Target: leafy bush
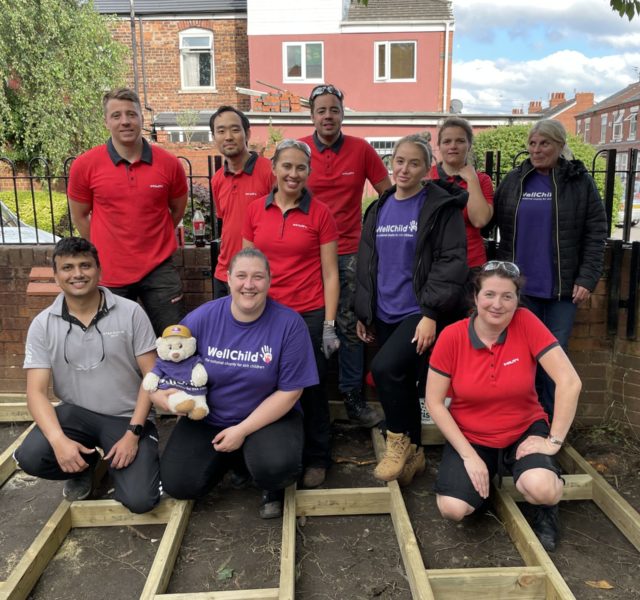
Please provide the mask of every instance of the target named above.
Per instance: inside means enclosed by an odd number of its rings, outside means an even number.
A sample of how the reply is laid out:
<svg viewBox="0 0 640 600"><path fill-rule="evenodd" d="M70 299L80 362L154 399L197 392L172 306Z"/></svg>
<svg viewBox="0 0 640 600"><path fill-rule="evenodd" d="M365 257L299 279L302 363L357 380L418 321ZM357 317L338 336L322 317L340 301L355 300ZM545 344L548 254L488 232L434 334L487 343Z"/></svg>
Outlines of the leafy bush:
<svg viewBox="0 0 640 600"><path fill-rule="evenodd" d="M58 192L51 192L51 198L48 191L37 191L32 194L30 191L17 191L17 207L16 203L16 197L13 191L0 192L0 200L25 223L47 232L62 236L70 235L70 225L66 195Z"/></svg>

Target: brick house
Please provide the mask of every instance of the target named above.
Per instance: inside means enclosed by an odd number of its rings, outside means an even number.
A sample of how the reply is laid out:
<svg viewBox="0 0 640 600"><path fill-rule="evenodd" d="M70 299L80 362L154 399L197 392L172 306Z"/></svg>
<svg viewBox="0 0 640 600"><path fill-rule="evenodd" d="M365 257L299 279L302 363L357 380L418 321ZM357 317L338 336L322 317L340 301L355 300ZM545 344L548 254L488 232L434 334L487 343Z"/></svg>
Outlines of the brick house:
<svg viewBox="0 0 640 600"><path fill-rule="evenodd" d="M116 16L111 26L114 38L128 46L134 56L132 28L135 27L135 50L137 73L134 72L132 59L127 83L137 89L145 106L147 125L163 128L163 115L171 114L175 122L175 115L186 110L211 111L221 104L232 104L246 110L250 108L249 97L237 92L235 88L248 86L249 78L246 0L135 0L133 20L129 0L94 0L95 9L102 14ZM195 131L192 141L209 142L208 131ZM171 142L184 141L180 131L169 131L166 137Z"/></svg>
<svg viewBox="0 0 640 600"><path fill-rule="evenodd" d="M616 170L622 172L629 170L635 175L635 184L634 191L635 203L640 203L640 158L636 159L636 165L631 165L629 159L632 149L640 150L640 136L638 132L638 114L640 107L640 82L636 82L606 98L576 116L577 128L577 134L583 137L584 141L593 144L598 150L607 149L613 149L617 150L616 163ZM621 173L622 183L626 183L625 176Z"/></svg>
<svg viewBox="0 0 640 600"><path fill-rule="evenodd" d="M538 100L529 102L527 114L532 115L539 114L540 118L557 120L561 122L569 134L576 134L577 130L576 125L576 115L592 107L594 102L594 92L584 92L576 93L575 97L567 99L564 92L551 92L549 99L549 103L547 107L543 108L542 101ZM523 114L523 109L513 109L513 114Z"/></svg>

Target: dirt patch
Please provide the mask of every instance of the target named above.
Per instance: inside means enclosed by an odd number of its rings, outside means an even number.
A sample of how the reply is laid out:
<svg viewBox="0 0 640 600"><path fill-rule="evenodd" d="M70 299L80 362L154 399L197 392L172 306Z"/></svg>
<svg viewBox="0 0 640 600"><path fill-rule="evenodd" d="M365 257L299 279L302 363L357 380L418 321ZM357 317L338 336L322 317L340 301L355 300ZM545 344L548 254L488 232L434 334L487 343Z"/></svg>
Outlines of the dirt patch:
<svg viewBox="0 0 640 600"><path fill-rule="evenodd" d="M278 587L282 520L264 521L258 518L259 489L235 490L225 481L194 507L167 593ZM301 599L352 600L407 600L411 598L390 516L374 516L298 518L296 546L296 596ZM30 598L76 600L87 598L111 600L138 598L158 547L163 526L84 528L72 531L34 589ZM578 600L640 600L640 584L637 572L639 553L593 503L572 501L561 503L562 540L552 558ZM497 517L490 511L456 525L439 518L432 489L440 456L440 448L428 448L428 469L403 493L426 568L509 567L524 564ZM0 522L0 580L6 577L60 501L62 482L41 482L17 472L0 490L0 502L4 509ZM574 433L571 442L636 509L640 508L640 446L626 438L613 437L607 429L593 429ZM372 476L374 455L369 433L337 422L334 426L334 456L338 462L332 467L325 487L338 488L380 486ZM5 447L24 429L1 426L0 447ZM158 424L162 442L167 439L174 421L165 419ZM604 590L591 587L587 582L607 582L613 589ZM108 498L111 487L107 479L101 490ZM75 587L74 581L82 581L82 587Z"/></svg>

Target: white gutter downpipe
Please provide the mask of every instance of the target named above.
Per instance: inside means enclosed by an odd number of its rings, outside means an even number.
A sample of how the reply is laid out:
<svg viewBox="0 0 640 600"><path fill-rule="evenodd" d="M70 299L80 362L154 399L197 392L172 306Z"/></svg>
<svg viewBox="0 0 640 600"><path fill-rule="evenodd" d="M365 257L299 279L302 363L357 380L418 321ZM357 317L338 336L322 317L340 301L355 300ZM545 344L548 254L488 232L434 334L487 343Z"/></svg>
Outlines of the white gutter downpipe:
<svg viewBox="0 0 640 600"><path fill-rule="evenodd" d="M443 91L443 99L442 112L444 113L449 112L449 108L447 105L447 91L448 87L449 67L448 65L449 55L450 21L445 21L445 40L444 63Z"/></svg>

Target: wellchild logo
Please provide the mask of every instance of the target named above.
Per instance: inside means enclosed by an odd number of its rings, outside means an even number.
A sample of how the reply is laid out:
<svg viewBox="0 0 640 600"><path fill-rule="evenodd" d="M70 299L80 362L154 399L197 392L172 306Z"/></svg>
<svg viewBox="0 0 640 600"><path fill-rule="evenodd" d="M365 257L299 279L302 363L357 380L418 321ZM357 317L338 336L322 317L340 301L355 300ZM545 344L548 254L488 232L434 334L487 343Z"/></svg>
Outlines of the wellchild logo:
<svg viewBox="0 0 640 600"><path fill-rule="evenodd" d="M162 184L150 184L149 187L155 189L164 189L164 185Z"/></svg>
<svg viewBox="0 0 640 600"><path fill-rule="evenodd" d="M409 224L409 231L412 232L417 232L418 228L417 221L415 220L411 220Z"/></svg>
<svg viewBox="0 0 640 600"><path fill-rule="evenodd" d="M503 363L503 366L510 366L519 362L519 358L514 358Z"/></svg>
<svg viewBox="0 0 640 600"><path fill-rule="evenodd" d="M269 364L272 360L272 350L270 346L264 345L261 349L261 357L263 361L265 364Z"/></svg>
<svg viewBox="0 0 640 600"><path fill-rule="evenodd" d="M208 347L207 356L213 358L237 361L241 361L257 363L258 361L258 352L236 350L232 350L228 348L223 349L219 349L216 347Z"/></svg>

